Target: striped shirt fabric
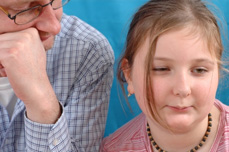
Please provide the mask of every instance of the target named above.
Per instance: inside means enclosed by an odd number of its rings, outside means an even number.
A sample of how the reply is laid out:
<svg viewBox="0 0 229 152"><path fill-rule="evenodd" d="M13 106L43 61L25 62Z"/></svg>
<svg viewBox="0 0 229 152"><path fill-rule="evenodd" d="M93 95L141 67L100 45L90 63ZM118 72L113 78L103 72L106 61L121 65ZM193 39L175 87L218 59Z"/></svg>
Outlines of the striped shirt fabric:
<svg viewBox="0 0 229 152"><path fill-rule="evenodd" d="M141 114L123 126L114 133L104 139L101 147L100 152L153 152L150 141L146 132L146 127L147 121L145 116L142 112ZM220 102L221 101L216 100L215 105L220 111L221 112L217 135L211 148L210 152L229 152L229 107Z"/></svg>
<svg viewBox="0 0 229 152"><path fill-rule="evenodd" d="M99 32L78 18L72 16L68 16L64 14L61 23L61 32L56 36L54 46L51 50L47 51L47 71L50 82L62 107L63 111L58 121L54 124L40 124L29 120L25 115L26 111L24 103L18 98L11 121L6 109L2 106L0 106L0 152L85 152L94 152L99 151L99 148L104 132L108 108L108 103L110 95L110 90L113 78L113 71L114 55L111 46L105 37Z"/></svg>

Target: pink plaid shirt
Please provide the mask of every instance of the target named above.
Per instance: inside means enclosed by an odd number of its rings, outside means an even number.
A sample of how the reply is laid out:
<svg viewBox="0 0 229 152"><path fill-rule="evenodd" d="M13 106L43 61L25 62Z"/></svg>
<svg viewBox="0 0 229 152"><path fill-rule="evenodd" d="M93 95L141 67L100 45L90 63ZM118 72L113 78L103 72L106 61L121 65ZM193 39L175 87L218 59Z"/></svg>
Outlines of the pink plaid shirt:
<svg viewBox="0 0 229 152"><path fill-rule="evenodd" d="M146 132L146 124L147 122L144 114L141 114L123 126L114 133L104 139L101 147L100 152L153 152L151 145ZM220 122L218 129L218 130L214 143L211 148L210 152L229 152L229 107L220 102L221 101L216 100L215 102L215 106L221 111Z"/></svg>

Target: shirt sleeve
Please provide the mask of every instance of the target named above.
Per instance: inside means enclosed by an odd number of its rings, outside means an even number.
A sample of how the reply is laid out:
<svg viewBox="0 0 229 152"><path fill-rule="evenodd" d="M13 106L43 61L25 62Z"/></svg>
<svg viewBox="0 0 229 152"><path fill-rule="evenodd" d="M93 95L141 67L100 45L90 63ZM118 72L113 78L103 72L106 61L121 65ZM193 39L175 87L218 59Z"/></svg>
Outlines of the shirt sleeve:
<svg viewBox="0 0 229 152"><path fill-rule="evenodd" d="M75 114L69 114L70 124L72 126L77 126L74 128L70 128L71 132L75 132L76 136L72 138L73 141L72 146L81 151L91 152L95 152L99 151L99 147L103 137L104 133L107 116L108 106L109 101L110 97L110 92L111 86L113 79L113 64L114 60L113 56L113 52L108 42L104 39L98 43L91 45L89 51L86 56L84 63L80 69L79 74L74 86L69 103L71 103L75 106L69 106L65 109L68 111L71 111Z"/></svg>
<svg viewBox="0 0 229 152"><path fill-rule="evenodd" d="M25 131L27 151L36 151L67 152L94 152L99 151L99 147L103 137L105 128L111 86L113 79L113 71L114 57L112 49L110 45L106 39L103 39L97 43L85 42L78 42L83 46L78 46L79 48L83 48L84 51L79 63L80 66L76 69L75 80L69 87L70 88L67 94L66 100L62 101L60 92L57 96L62 106L63 112L57 122L49 125L36 123L29 120L25 117ZM65 59L70 61L80 56L79 54L73 55L74 54L68 55L64 54L69 57L69 59ZM74 70L70 70L67 74L72 75L74 74ZM56 87L59 90L58 86L54 86L54 91ZM69 69L73 69L72 64ZM58 84L62 84L59 81ZM62 75L67 73L62 73Z"/></svg>
<svg viewBox="0 0 229 152"><path fill-rule="evenodd" d="M53 152L57 152L64 151L68 148L68 152L71 148L71 144L67 123L67 121L64 113L63 112L61 116L56 123L57 124L41 124L34 122L30 120L26 117L26 111L24 115L25 122L25 126L26 144L26 151L29 152L33 151L46 152L52 151Z"/></svg>

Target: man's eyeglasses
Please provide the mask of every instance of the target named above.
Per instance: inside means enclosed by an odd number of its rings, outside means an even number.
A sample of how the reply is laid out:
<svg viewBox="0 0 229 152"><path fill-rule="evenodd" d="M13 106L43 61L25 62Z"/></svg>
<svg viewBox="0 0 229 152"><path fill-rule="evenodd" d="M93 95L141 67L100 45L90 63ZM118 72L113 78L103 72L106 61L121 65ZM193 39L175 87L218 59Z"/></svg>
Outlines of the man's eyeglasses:
<svg viewBox="0 0 229 152"><path fill-rule="evenodd" d="M51 0L50 2L44 5L37 5L27 9L21 11L17 13L15 14L17 15L12 16L8 11L1 7L0 6L0 10L1 10L12 20L14 20L15 24L20 25L26 24L32 21L38 17L41 13L44 7L49 6L47 5L51 5L54 11L55 10L56 10L62 7L67 4L70 0Z"/></svg>

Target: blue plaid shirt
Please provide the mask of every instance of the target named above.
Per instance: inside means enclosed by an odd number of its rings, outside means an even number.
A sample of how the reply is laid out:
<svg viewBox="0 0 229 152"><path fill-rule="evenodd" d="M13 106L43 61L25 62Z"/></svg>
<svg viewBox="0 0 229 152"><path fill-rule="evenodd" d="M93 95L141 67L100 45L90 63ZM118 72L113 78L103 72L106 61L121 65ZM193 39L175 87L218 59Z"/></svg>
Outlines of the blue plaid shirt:
<svg viewBox="0 0 229 152"><path fill-rule="evenodd" d="M84 152L89 151L94 152L99 151L99 146L103 136L107 115L109 96L110 98L110 90L113 78L113 69L114 57L111 46L104 36L86 23L75 17L71 17L64 14L61 23L62 28L60 33L56 37L54 47L47 52L47 71L50 82L63 109L62 115L55 124L41 124L30 121L25 114L26 109L23 102L18 99L11 121L5 108L0 105L0 152L38 152L36 151L44 152L48 151L55 152L71 152L75 151Z"/></svg>

